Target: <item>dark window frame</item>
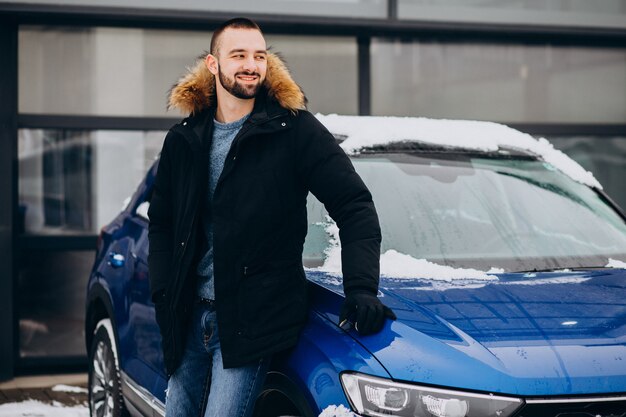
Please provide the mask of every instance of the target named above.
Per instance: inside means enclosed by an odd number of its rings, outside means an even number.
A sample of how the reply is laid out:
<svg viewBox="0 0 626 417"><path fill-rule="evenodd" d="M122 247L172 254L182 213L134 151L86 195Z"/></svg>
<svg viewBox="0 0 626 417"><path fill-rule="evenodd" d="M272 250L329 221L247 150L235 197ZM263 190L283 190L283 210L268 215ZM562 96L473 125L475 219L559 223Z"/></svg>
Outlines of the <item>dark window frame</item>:
<svg viewBox="0 0 626 417"><path fill-rule="evenodd" d="M4 278L0 282L0 328L4 330L4 334L0 342L0 355L3 359L0 365L0 380L9 379L14 376L14 366L18 353L19 345L15 303L15 291L17 279L16 262L18 251L16 242L18 217L17 201L18 197L17 138L17 116L18 94L17 87L18 23L14 17L0 15L0 49L6 62L0 68L0 123L0 189L0 193L3 197L0 201L0 276Z"/></svg>
<svg viewBox="0 0 626 417"><path fill-rule="evenodd" d="M45 114L27 114L23 113L18 115L18 129L52 129L75 130L139 130L143 131L148 130L167 130L182 119L182 117L177 118L167 117L134 117L112 116L84 116Z"/></svg>

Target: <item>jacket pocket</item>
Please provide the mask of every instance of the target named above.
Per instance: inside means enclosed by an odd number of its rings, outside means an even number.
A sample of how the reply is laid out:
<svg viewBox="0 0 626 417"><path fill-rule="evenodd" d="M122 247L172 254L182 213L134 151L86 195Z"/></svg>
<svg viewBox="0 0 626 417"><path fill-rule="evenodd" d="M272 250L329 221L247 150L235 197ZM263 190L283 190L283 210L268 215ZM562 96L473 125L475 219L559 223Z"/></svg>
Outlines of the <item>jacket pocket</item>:
<svg viewBox="0 0 626 417"><path fill-rule="evenodd" d="M239 285L238 300L238 309L239 319L246 337L253 339L281 332L300 326L304 323L307 312L306 283L300 260L296 261L269 262L263 266L249 267L244 267L245 274Z"/></svg>

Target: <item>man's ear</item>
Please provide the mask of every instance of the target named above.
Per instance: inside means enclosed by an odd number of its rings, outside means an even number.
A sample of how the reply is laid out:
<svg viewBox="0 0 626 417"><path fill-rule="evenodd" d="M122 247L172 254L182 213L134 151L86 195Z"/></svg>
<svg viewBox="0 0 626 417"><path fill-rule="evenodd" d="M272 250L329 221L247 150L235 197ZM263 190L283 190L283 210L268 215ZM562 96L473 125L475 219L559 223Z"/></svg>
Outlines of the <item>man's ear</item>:
<svg viewBox="0 0 626 417"><path fill-rule="evenodd" d="M208 54L205 59L206 66L209 71L214 75L217 76L218 72L218 65L217 58L211 54Z"/></svg>

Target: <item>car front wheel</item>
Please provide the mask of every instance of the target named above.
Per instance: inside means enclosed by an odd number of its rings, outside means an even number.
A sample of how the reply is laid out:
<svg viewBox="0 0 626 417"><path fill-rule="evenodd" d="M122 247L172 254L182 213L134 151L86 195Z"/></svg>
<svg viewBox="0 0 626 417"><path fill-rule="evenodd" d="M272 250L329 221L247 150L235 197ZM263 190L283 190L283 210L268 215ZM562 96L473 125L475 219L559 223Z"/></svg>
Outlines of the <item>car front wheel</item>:
<svg viewBox="0 0 626 417"><path fill-rule="evenodd" d="M128 415L124 407L120 379L119 365L114 336L110 319L103 319L97 324L89 354L89 408L91 417L124 417Z"/></svg>

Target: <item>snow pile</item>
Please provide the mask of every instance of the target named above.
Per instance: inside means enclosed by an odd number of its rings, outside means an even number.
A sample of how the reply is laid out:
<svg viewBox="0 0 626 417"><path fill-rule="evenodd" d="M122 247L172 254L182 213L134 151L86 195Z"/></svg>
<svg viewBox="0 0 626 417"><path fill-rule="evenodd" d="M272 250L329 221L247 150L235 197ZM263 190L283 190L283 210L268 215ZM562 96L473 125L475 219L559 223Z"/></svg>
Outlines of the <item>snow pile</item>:
<svg viewBox="0 0 626 417"><path fill-rule="evenodd" d="M335 406L337 405L330 405L323 410L318 417L356 417L356 415L343 405Z"/></svg>
<svg viewBox="0 0 626 417"><path fill-rule="evenodd" d="M395 278L419 278L449 282L453 280L499 280L496 276L489 274L505 272L502 269L491 268L489 273L473 269L455 268L434 263L424 259L418 259L391 249L380 255L380 275ZM325 224L325 231L330 235L329 246L325 251L325 260L323 265L315 270L337 276L341 276L342 272L341 261L341 250L338 225L328 216Z"/></svg>
<svg viewBox="0 0 626 417"><path fill-rule="evenodd" d="M329 245L324 251L325 257L324 264L318 268L312 268L315 270L328 273L332 275L336 275L341 276L342 271L341 262L341 248L339 234L339 229L335 222L328 216L326 216L326 223L317 223L325 226L326 233L330 236Z"/></svg>
<svg viewBox="0 0 626 417"><path fill-rule="evenodd" d="M54 386L50 389L53 391L60 392L81 393L88 393L88 390L85 388L73 386L70 386L62 384L59 384Z"/></svg>
<svg viewBox="0 0 626 417"><path fill-rule="evenodd" d="M609 258L608 262L606 266L608 268L613 268L626 269L626 262Z"/></svg>
<svg viewBox="0 0 626 417"><path fill-rule="evenodd" d="M30 416L35 417L89 417L89 409L85 406L68 407L56 402L49 404L34 400L28 400L17 403L7 403L0 405L0 417Z"/></svg>
<svg viewBox="0 0 626 417"><path fill-rule="evenodd" d="M544 137L537 140L531 136L501 124L490 122L463 120L450 120L407 117L340 116L335 114L327 115L315 115L333 134L347 137L340 145L349 154L357 153L363 148L397 142L417 142L461 149L495 152L501 147L515 149L533 153L576 181L586 185L602 189L601 185L592 174L562 152L556 149Z"/></svg>
<svg viewBox="0 0 626 417"><path fill-rule="evenodd" d="M456 268L445 266L430 262L425 259L417 259L409 255L400 253L392 249L382 254L380 260L381 275L396 278L421 278L435 280L450 281L459 279L464 280L497 280L497 277L475 269Z"/></svg>

